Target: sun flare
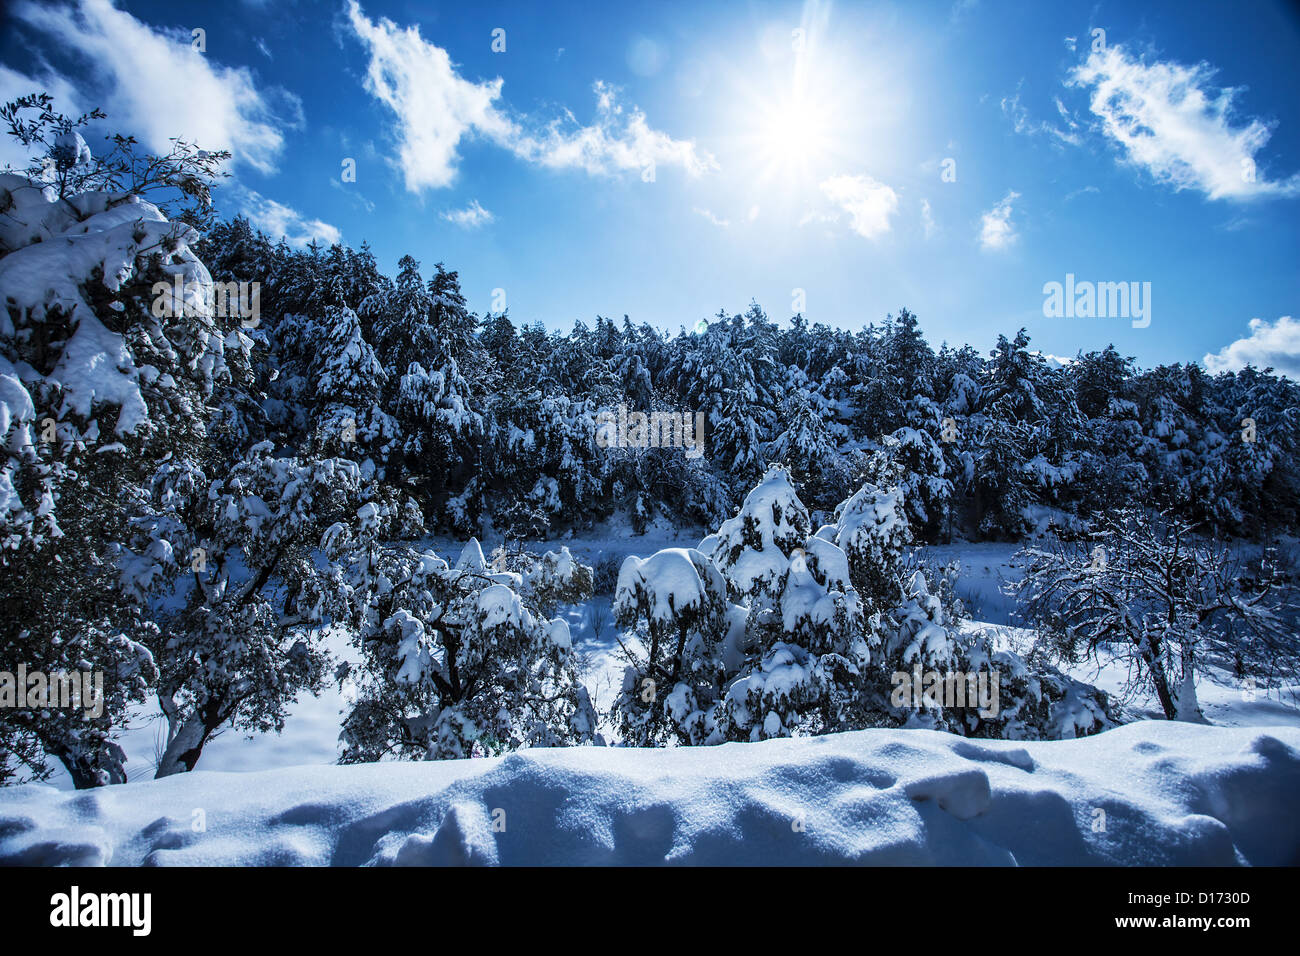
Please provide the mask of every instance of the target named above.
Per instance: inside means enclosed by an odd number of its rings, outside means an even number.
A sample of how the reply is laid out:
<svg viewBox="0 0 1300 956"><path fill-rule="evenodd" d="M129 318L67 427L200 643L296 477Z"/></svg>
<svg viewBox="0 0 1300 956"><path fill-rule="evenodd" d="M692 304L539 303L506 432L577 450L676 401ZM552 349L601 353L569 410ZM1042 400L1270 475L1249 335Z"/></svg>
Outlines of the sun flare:
<svg viewBox="0 0 1300 956"><path fill-rule="evenodd" d="M766 176L779 178L802 177L813 171L833 150L839 125L826 100L803 93L793 93L765 104L760 113L755 132L760 159Z"/></svg>

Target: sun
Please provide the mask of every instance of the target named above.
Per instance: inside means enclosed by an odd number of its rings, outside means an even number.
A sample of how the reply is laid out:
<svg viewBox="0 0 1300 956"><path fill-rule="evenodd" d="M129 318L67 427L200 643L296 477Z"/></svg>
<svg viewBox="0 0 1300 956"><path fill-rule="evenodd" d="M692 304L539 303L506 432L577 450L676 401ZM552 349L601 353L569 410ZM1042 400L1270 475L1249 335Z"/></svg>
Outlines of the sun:
<svg viewBox="0 0 1300 956"><path fill-rule="evenodd" d="M796 90L763 103L760 107L753 138L765 179L805 178L813 173L834 150L837 138L842 129L833 113L832 104L824 98L809 94L807 90Z"/></svg>
<svg viewBox="0 0 1300 956"><path fill-rule="evenodd" d="M869 56L831 31L828 4L807 0L797 29L784 21L755 29L759 39L756 50L742 48L728 58L727 83L717 99L716 138L736 161L727 166L736 171L735 184L765 205L793 211L806 208L827 178L879 164L889 145L872 132L896 125L906 90L901 87L892 51L876 49L874 38L868 40Z"/></svg>

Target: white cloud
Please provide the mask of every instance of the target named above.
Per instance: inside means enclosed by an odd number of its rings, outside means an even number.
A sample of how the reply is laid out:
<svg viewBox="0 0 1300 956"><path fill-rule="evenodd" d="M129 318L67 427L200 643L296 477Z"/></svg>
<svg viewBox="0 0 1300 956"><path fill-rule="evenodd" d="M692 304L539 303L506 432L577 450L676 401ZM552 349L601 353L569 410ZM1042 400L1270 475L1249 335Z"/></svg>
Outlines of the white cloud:
<svg viewBox="0 0 1300 956"><path fill-rule="evenodd" d="M1009 191L1003 199L981 217L980 243L982 248L990 250L1002 250L1014 243L1018 237L1014 225L1011 220L1013 202L1021 195L1014 191Z"/></svg>
<svg viewBox="0 0 1300 956"><path fill-rule="evenodd" d="M1215 71L1207 62L1187 67L1171 61L1158 61L1149 65L1129 56L1122 46L1111 46L1100 52L1092 52L1086 61L1072 70L1066 84L1092 88L1090 110L1100 119L1103 131L1124 149L1124 159L1177 189L1196 188L1212 199L1245 199L1267 195L1293 196L1300 193L1300 174L1283 181L1271 181L1255 168L1255 156L1270 139L1272 125L1255 118L1234 126L1233 102L1237 88L1215 89L1211 84Z"/></svg>
<svg viewBox="0 0 1300 956"><path fill-rule="evenodd" d="M826 197L849 213L851 229L862 236L871 239L877 238L890 230L890 218L897 210L898 196L892 188L864 175L840 175L820 182L821 191Z"/></svg>
<svg viewBox="0 0 1300 956"><path fill-rule="evenodd" d="M688 141L681 141L651 127L644 113L635 107L624 110L613 87L596 81L597 112L594 122L583 127L571 113L545 124L511 116L499 105L503 79L477 83L461 77L446 50L424 39L416 26L402 28L384 17L376 22L367 19L356 0L349 0L347 17L370 56L364 88L391 109L397 118L398 160L409 192L448 186L455 180L461 143L477 136L511 151L524 160L551 168L580 168L593 175L678 165L693 176L718 167L713 158Z"/></svg>
<svg viewBox="0 0 1300 956"><path fill-rule="evenodd" d="M466 229L474 229L494 221L495 216L475 199L464 209L440 212L440 218Z"/></svg>
<svg viewBox="0 0 1300 956"><path fill-rule="evenodd" d="M282 90L259 90L249 69L222 66L192 48L189 30L155 28L142 23L107 0L82 0L68 5L21 4L14 12L20 19L54 37L63 49L81 55L93 65L94 85L102 81L103 89L94 89L95 103L105 110L112 128L133 133L154 152L169 150L171 137L180 137L208 149L231 149L235 166L244 163L264 172L272 172L284 142L283 128L302 125L301 101Z"/></svg>
<svg viewBox="0 0 1300 956"><path fill-rule="evenodd" d="M236 184L231 191L239 212L257 228L265 232L274 239L285 238L291 245L304 246L314 239L327 246L341 241L341 232L337 227L317 219L308 219L296 210L280 202L266 198L256 191Z"/></svg>
<svg viewBox="0 0 1300 956"><path fill-rule="evenodd" d="M931 206L928 199L921 199L921 220L925 238L929 239L933 237L937 231L937 227L934 221L931 210Z"/></svg>
<svg viewBox="0 0 1300 956"><path fill-rule="evenodd" d="M1065 124L1065 128L1061 128L1044 121L1035 121L1031 119L1027 108L1021 103L1019 89L1010 97L1001 98L1000 105L1003 113L1012 120L1014 129L1018 133L1031 136L1045 134L1055 138L1054 145L1059 147L1063 144L1078 146L1082 141L1078 131L1078 124L1059 98L1055 100L1058 113Z"/></svg>
<svg viewBox="0 0 1300 956"><path fill-rule="evenodd" d="M729 220L720 218L706 208L695 207L693 212L705 218L713 224L721 228L727 228L730 224Z"/></svg>
<svg viewBox="0 0 1300 956"><path fill-rule="evenodd" d="M518 156L551 168L580 168L593 175L607 175L619 172L652 170L658 167L680 166L691 177L719 168L713 157L690 141L676 140L664 132L651 128L644 113L635 107L626 111L618 101L618 89L598 80L593 88L597 98L597 111L594 123L581 127L570 113L562 120L551 121L541 133L521 134L511 145Z"/></svg>
<svg viewBox="0 0 1300 956"><path fill-rule="evenodd" d="M1212 373L1238 370L1248 365L1261 369L1270 367L1295 379L1300 379L1300 321L1290 316L1281 316L1273 324L1255 317L1249 321L1250 335L1236 340L1215 353L1207 354L1203 359L1206 369Z"/></svg>
<svg viewBox="0 0 1300 956"><path fill-rule="evenodd" d="M505 142L517 135L514 124L495 107L503 82L500 77L482 84L461 79L445 50L423 40L417 27L402 28L385 18L374 23L365 16L355 0L349 0L348 13L351 26L370 54L364 89L395 112L398 122L399 165L404 174L406 190L414 192L451 185L455 176L461 139L477 134Z"/></svg>

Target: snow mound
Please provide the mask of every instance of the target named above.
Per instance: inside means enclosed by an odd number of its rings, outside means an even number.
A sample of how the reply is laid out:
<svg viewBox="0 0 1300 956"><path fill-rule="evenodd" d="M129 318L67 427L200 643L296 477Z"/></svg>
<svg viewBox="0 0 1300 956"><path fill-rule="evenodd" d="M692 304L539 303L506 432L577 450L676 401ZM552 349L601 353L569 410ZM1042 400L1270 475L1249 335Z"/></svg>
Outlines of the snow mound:
<svg viewBox="0 0 1300 956"><path fill-rule="evenodd" d="M1220 728L1142 721L1082 740L1033 743L968 740L932 731L871 731L747 744L653 750L588 747L531 751L487 759L291 768L247 774L195 772L149 782L71 793L36 784L0 791L0 864L221 865L638 864L968 864L1271 865L1300 863L1300 729Z"/></svg>

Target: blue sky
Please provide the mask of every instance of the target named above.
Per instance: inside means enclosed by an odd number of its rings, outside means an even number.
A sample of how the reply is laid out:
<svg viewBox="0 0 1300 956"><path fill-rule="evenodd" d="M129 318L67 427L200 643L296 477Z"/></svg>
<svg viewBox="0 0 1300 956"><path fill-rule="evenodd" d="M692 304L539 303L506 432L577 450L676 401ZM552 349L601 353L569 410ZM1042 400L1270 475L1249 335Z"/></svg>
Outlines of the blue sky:
<svg viewBox="0 0 1300 956"><path fill-rule="evenodd" d="M1300 374L1300 163L1300 12L1285 3L1053 3L1049 2L462 4L377 0L232 0L222 3L80 1L11 5L0 45L0 96L47 88L70 108L103 107L112 126L156 145L178 134L237 154L218 204L301 243L311 236L370 244L388 272L405 253L458 270L471 307L480 313L506 305L513 320L564 329L600 314L675 330L756 300L782 322L801 304L808 319L854 330L908 306L932 340L989 348L998 336L1026 325L1038 349L1064 357L1112 343L1144 364L1203 360L1213 369L1253 362ZM1150 282L1150 325L1136 329L1128 318L1044 318L1045 282ZM355 183L342 176L347 159L355 160Z"/></svg>

